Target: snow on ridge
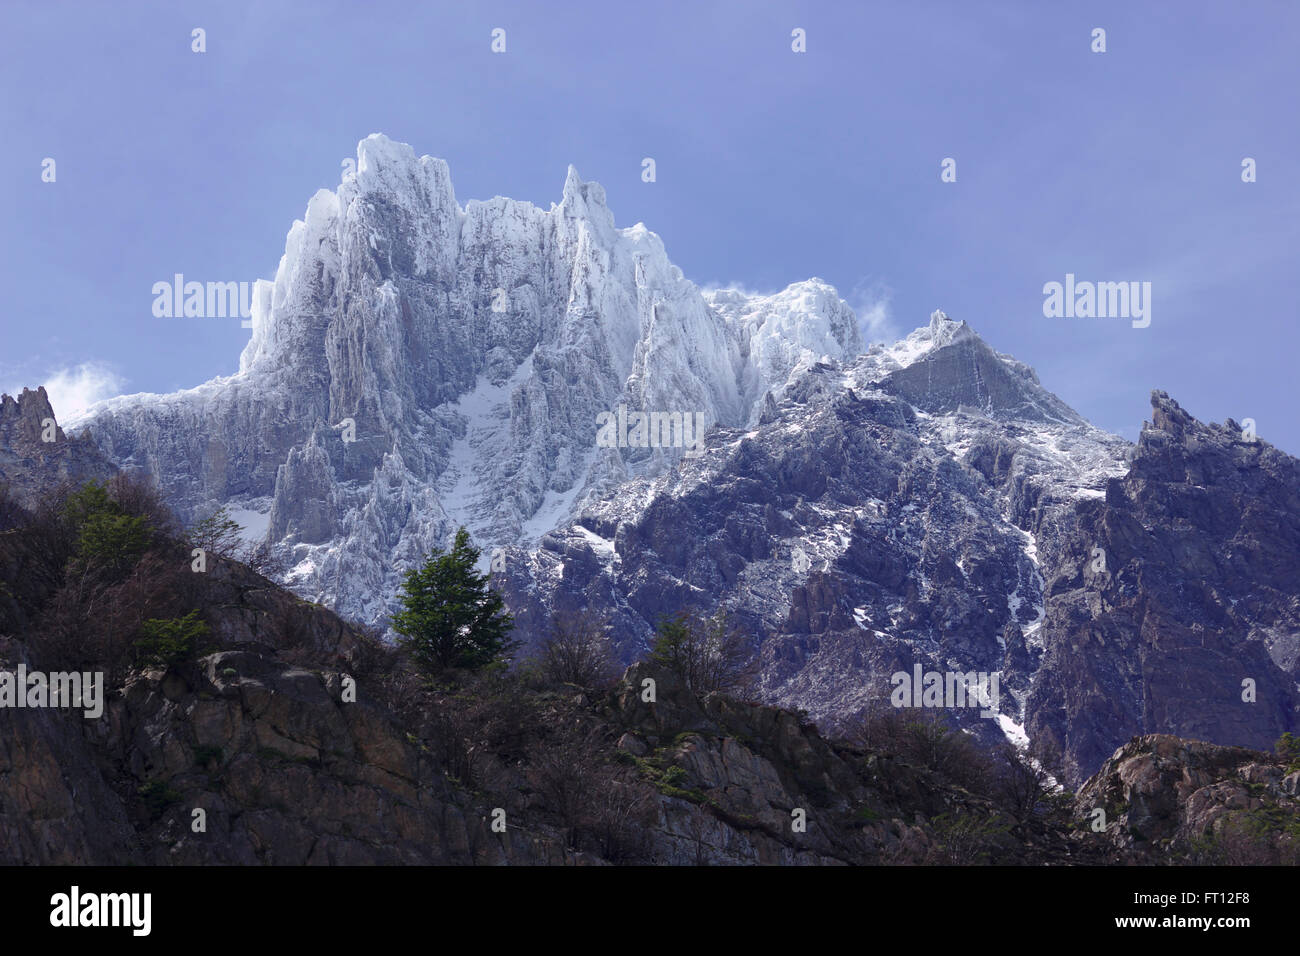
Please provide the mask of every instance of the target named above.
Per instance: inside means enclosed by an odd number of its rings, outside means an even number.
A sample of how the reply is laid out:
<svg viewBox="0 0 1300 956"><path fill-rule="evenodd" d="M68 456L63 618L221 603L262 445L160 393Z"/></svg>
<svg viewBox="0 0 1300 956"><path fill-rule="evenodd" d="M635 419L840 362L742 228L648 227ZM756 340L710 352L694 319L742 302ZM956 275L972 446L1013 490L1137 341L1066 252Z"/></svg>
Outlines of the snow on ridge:
<svg viewBox="0 0 1300 956"><path fill-rule="evenodd" d="M444 511L455 521L464 526L475 536L482 533L486 523L483 519L483 498L492 492L490 484L485 486L480 468L485 459L491 460L490 452L509 440L510 404L515 390L524 384L532 374L534 357L531 353L502 384L494 385L482 374L473 389L463 394L452 407L455 413L467 419L465 434L453 444L447 465L438 481L440 500Z"/></svg>
<svg viewBox="0 0 1300 956"><path fill-rule="evenodd" d="M1014 597L1013 619L1020 628L1026 642L1034 646L1042 646L1043 640L1039 632L1044 622L1046 613L1044 592L1045 584L1040 569L1036 535L1023 529L1017 529L1024 536L1025 542L1022 552L1031 564L1031 585L1038 595L1038 599L1034 605L1034 618L1026 623L1021 621L1019 610L1024 600L1020 597L1022 584L1018 572L1017 585Z"/></svg>
<svg viewBox="0 0 1300 956"><path fill-rule="evenodd" d="M933 350L951 343L962 329L966 327L964 322L951 321L941 309L931 313L930 324L918 328L892 345L881 347L881 352L900 368L905 368L921 360Z"/></svg>
<svg viewBox="0 0 1300 956"><path fill-rule="evenodd" d="M613 540L601 536L590 530L581 524L575 524L570 527L582 536L593 550L603 558L613 557L616 561L618 557Z"/></svg>

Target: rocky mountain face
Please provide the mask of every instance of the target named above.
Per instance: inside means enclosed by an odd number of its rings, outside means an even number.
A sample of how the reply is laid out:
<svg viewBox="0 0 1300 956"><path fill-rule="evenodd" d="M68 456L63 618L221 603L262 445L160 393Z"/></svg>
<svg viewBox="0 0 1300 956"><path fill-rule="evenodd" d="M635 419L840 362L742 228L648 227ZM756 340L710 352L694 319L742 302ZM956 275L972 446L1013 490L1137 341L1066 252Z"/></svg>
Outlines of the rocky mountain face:
<svg viewBox="0 0 1300 956"><path fill-rule="evenodd" d="M1028 701L1029 733L1059 739L1075 780L1093 772L1112 742L1154 730L1261 749L1297 725L1300 677L1300 462L1246 433L1235 422L1207 426L1195 421L1163 392L1155 392L1152 420L1143 431L1127 475L1109 480L1104 497L1081 501L1072 530L1064 537L1047 572L1046 655Z"/></svg>
<svg viewBox="0 0 1300 956"><path fill-rule="evenodd" d="M704 454L659 477L630 482L623 494L584 506L569 528L544 536L534 551L508 551L502 578L525 623L540 628L545 613L594 608L609 617L628 654L649 639L655 623L684 606L725 607L756 640L764 698L804 709L823 726L836 726L867 708L889 705L891 674L915 670L999 673L1002 698L996 721L956 711L953 718L990 741L1005 734L1022 741L1023 706L1044 654L1043 586L1037 534L1058 535L1074 525L1076 502L1101 496L1108 478L1124 473L1129 445L1090 426L1040 386L1030 370L993 352L965 325L936 312L930 324L890 349L874 348L849 363L818 363L770 401L754 427L711 431Z"/></svg>
<svg viewBox="0 0 1300 956"><path fill-rule="evenodd" d="M813 369L754 430L716 430L705 455L617 500L584 508L569 529L546 536L535 551L510 555L505 576L515 607L552 609L598 608L614 622L612 632L648 640L654 623L683 606L727 607L747 633L757 634L763 697L808 711L823 727L841 727L862 712L887 706L895 672L999 673L1002 696L996 722L972 709L949 711L950 718L991 743L996 733L1061 754L1066 782L1077 786L1118 744L1135 735L1162 731L1264 749L1297 724L1296 624L1299 463L1262 442L1243 442L1237 425L1200 426L1161 392L1136 449L1062 414L1042 396L1011 393L1011 414L988 399L973 407L953 398L918 407L895 394L921 377L869 354L850 367ZM940 375L954 361L940 348L930 381L936 392L969 387Z"/></svg>
<svg viewBox="0 0 1300 956"><path fill-rule="evenodd" d="M1162 732L1263 748L1300 722L1297 462L1262 441L1242 442L1239 427L1197 424L1161 392L1137 446L1093 427L1040 384L1035 373L941 312L895 346L863 348L855 316L828 285L812 279L770 296L695 288L667 258L660 239L640 225L616 229L602 189L570 171L561 202L547 210L507 199L457 204L446 164L374 135L360 143L356 176L316 196L290 232L277 276L254 301L253 334L236 375L171 395L131 395L98 405L79 423L115 465L153 478L185 521L226 504L253 538L266 538L288 569L280 582L350 619L383 628L403 571L467 525L529 641L539 640L554 612L586 610L602 616L625 664L641 656L659 621L685 608L727 612L752 643L763 700L801 709L830 732L890 703L894 674L996 674L998 699L947 711L954 722L989 743L1003 740L1059 753L1066 784L1077 786L1130 736ZM698 447L673 438L673 415L708 432ZM652 443L629 416L659 413Z"/></svg>

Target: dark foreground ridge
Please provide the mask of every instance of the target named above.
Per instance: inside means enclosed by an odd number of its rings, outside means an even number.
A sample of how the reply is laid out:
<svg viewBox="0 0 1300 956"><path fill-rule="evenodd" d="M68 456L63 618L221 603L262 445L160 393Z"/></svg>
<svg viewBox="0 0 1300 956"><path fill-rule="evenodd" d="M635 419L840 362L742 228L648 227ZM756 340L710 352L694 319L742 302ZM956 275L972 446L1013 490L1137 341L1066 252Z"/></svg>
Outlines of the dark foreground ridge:
<svg viewBox="0 0 1300 956"><path fill-rule="evenodd" d="M187 663L129 669L113 687L102 720L49 710L6 710L0 756L0 863L181 864L544 864L624 862L702 864L1255 862L1296 850L1276 837L1300 827L1300 771L1267 754L1159 736L1139 737L1120 750L1074 800L1040 791L1031 779L993 770L948 737L904 730L877 748L828 741L793 712L712 695L700 701L666 671L641 663L604 693L498 676L452 689L428 689L392 654L321 608L302 603L241 565L222 562L205 576L201 597L216 647ZM4 667L36 663L29 643L12 637L3 643ZM657 682L657 703L643 703L640 689L648 676ZM1092 832L1093 807L1107 809L1104 832ZM357 681L356 702L342 702L348 677ZM196 808L206 812L206 832L192 832ZM491 829L495 809L504 809L505 833ZM795 832L792 813L802 808L807 831Z"/></svg>

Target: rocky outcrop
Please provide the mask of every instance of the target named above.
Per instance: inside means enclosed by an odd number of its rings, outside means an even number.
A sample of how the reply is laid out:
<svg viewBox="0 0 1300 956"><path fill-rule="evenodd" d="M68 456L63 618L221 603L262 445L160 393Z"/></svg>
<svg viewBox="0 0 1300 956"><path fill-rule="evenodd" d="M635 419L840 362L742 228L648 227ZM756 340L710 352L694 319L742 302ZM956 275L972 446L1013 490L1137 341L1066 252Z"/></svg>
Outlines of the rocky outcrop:
<svg viewBox="0 0 1300 956"><path fill-rule="evenodd" d="M58 424L44 387L34 390L24 389L16 399L6 394L0 395L0 487L20 506L29 510L38 510L52 490L64 483L80 484L86 480L107 478L116 471L93 442L82 437L69 437Z"/></svg>
<svg viewBox="0 0 1300 956"><path fill-rule="evenodd" d="M663 794L654 841L659 862L694 865L699 863L816 864L959 862L1097 862L1092 848L1074 846L1043 828L996 828L1000 813L987 798L976 795L938 774L892 753L866 750L824 738L806 718L784 709L739 701L718 693L696 699L667 670L645 663L631 667L623 679L611 718L623 732L617 747L634 758ZM948 820L990 827L959 861L944 855L954 849ZM644 701L646 680L654 681L657 702Z"/></svg>
<svg viewBox="0 0 1300 956"><path fill-rule="evenodd" d="M1147 863L1181 859L1202 863L1300 863L1300 768L1269 754L1238 747L1227 747L1163 735L1147 735L1135 738L1116 751L1076 795L1077 814L1129 860Z"/></svg>

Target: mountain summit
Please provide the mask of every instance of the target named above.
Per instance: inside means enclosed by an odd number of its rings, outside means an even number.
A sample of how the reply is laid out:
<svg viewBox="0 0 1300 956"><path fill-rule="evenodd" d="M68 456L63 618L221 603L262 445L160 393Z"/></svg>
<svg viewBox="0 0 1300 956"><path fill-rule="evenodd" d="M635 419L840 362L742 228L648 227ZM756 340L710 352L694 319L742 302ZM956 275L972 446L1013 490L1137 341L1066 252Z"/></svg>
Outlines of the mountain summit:
<svg viewBox="0 0 1300 956"><path fill-rule="evenodd" d="M619 409L696 415L706 426L741 426L757 418L766 398L816 362L849 359L862 349L855 316L824 283L813 279L767 297L728 292L718 308L667 259L660 238L640 224L618 230L599 184L583 182L570 166L561 201L548 210L505 198L457 204L447 164L375 134L358 145L356 171L333 192L320 190L291 230L270 292L254 298L251 337L236 375L171 395L131 395L99 405L83 420L112 459L158 478L182 517L190 520L225 503L254 536L268 535L292 565L289 584L357 619L380 622L404 566L466 524L481 546L528 544L567 518L581 501L635 475L662 474L683 452L678 448L596 447L596 416Z"/></svg>

